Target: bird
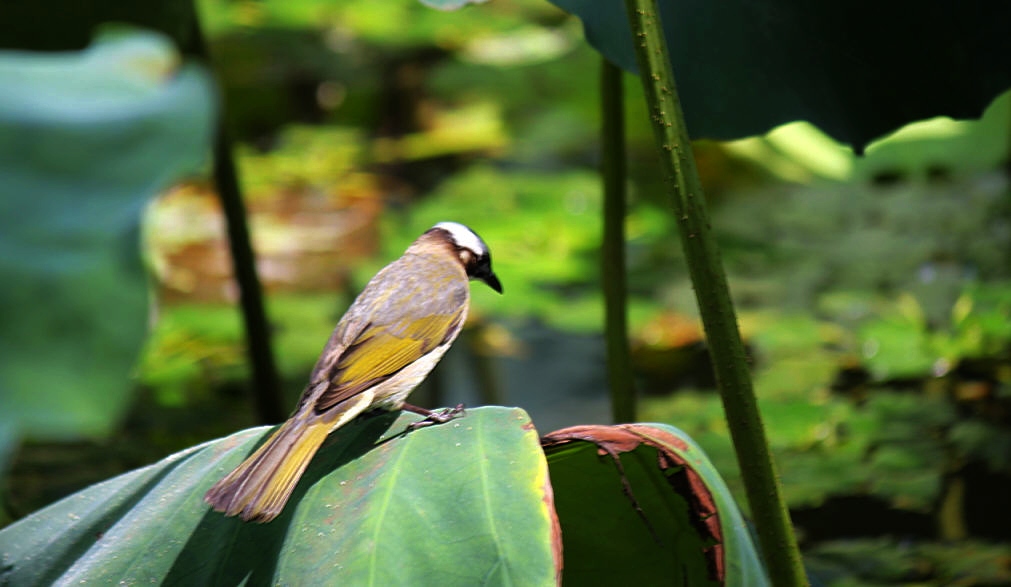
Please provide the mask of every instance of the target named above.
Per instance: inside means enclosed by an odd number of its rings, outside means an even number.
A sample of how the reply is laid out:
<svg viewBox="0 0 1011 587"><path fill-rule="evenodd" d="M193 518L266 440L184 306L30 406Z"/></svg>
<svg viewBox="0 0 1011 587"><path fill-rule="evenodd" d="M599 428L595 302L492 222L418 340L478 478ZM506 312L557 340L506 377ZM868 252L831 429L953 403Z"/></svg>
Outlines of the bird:
<svg viewBox="0 0 1011 587"><path fill-rule="evenodd" d="M337 324L324 347L292 415L255 452L206 492L204 499L214 510L252 522L268 522L279 516L304 471L328 435L366 411L377 409L392 411L403 409L426 415L434 423L453 418L462 406L447 412L433 412L405 403L410 392L426 378L460 333L469 310L469 280L480 280L501 295L502 287L491 266L491 255L485 242L470 228L457 222L439 222L417 238L400 257L379 271L367 284Z"/></svg>

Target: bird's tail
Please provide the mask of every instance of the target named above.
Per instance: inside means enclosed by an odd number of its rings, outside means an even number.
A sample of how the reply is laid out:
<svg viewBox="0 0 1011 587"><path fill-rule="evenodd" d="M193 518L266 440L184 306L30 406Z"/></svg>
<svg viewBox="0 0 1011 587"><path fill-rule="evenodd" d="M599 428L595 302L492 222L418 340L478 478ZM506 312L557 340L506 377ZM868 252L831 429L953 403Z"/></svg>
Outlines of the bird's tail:
<svg viewBox="0 0 1011 587"><path fill-rule="evenodd" d="M296 416L282 425L262 446L207 492L204 498L212 507L228 516L238 515L245 521L267 522L275 518L282 510L310 461L328 435L330 426L317 419L308 422Z"/></svg>

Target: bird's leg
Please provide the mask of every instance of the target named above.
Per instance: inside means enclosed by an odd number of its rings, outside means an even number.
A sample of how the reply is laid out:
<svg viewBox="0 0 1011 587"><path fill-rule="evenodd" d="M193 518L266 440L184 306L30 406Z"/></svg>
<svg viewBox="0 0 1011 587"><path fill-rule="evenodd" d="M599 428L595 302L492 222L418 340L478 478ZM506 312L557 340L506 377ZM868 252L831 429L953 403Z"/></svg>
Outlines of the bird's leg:
<svg viewBox="0 0 1011 587"><path fill-rule="evenodd" d="M414 422L407 427L407 431L411 431L420 428L435 424L443 424L465 414L465 407L463 403L459 404L453 408L447 408L442 410L434 411L410 404L404 402L401 409L425 416L425 419Z"/></svg>

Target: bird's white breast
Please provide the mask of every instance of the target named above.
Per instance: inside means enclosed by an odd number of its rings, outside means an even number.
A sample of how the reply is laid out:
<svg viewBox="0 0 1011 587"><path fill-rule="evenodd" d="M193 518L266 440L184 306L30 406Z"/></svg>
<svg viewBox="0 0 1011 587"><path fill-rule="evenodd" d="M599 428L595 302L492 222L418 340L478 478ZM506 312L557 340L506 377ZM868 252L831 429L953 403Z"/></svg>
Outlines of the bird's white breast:
<svg viewBox="0 0 1011 587"><path fill-rule="evenodd" d="M389 410L399 410L411 392L421 383L450 347L453 341L448 340L398 372L390 378L374 387L373 391L376 399L373 407Z"/></svg>

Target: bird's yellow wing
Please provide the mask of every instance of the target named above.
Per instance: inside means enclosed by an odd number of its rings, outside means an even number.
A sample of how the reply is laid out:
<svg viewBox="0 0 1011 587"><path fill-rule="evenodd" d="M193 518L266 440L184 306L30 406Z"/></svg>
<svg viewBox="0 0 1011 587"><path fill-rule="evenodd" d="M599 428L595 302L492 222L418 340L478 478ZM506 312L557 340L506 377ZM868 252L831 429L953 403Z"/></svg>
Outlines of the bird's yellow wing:
<svg viewBox="0 0 1011 587"><path fill-rule="evenodd" d="M329 375L330 387L317 398L314 407L316 412L320 413L366 389L383 381L445 342L451 340L460 329L463 316L463 309L461 305L456 311L425 316L411 320L406 319L386 324L370 324L364 328L337 359Z"/></svg>

